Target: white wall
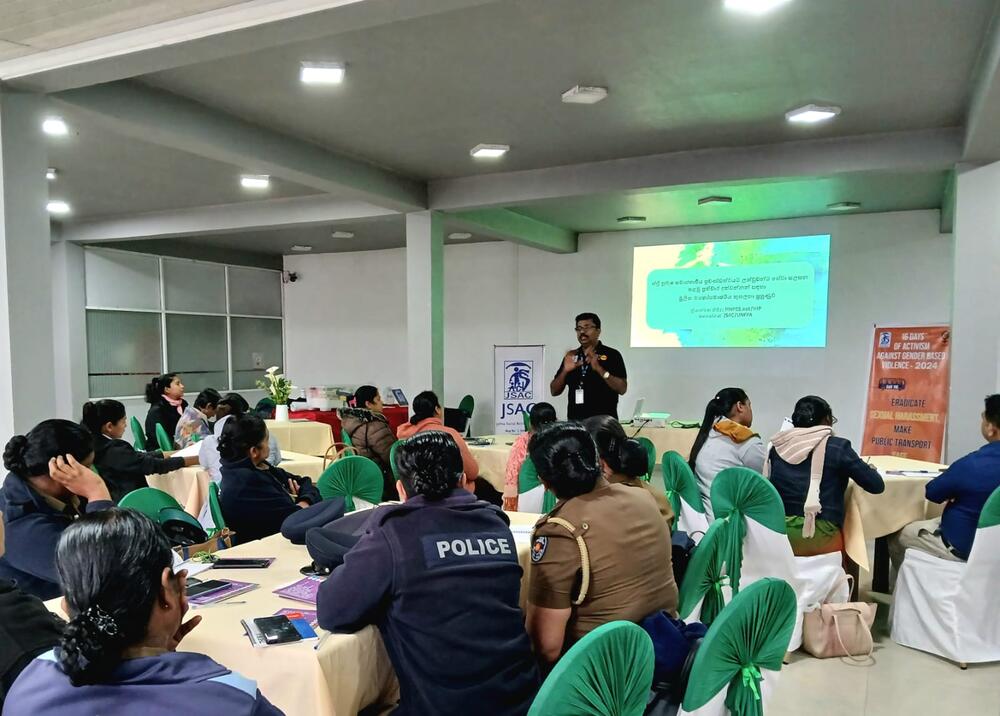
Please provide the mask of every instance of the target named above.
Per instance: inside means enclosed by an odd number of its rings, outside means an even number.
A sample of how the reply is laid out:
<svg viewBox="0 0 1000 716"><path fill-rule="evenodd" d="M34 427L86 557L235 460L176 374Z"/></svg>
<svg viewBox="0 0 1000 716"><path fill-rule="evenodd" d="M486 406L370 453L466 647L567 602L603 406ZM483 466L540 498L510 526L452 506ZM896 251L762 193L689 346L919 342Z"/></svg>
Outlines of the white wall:
<svg viewBox="0 0 1000 716"><path fill-rule="evenodd" d="M454 406L467 391L476 397L475 433L492 430L492 346L496 343L546 343L546 380L555 369L561 353L574 346L573 317L589 309L602 315L604 342L623 351L631 385L620 406L629 414L636 398L646 396L648 410L669 410L675 417L698 419L715 390L732 384L749 391L757 414L755 425L764 435L774 431L800 396L816 392L830 400L840 420L837 432L856 441L860 439L872 324L949 321L951 296L951 238L938 232L938 212L928 211L805 219L584 235L577 254L560 255L499 243L447 246L445 252L445 403ZM630 349L628 345L633 246L802 235L831 233L830 304L827 349ZM407 364L398 347L405 343L406 327L403 249L357 253L286 257L286 269L302 272L302 280L286 287L286 337L289 372L298 385L370 382L381 387L401 382ZM565 413L565 395L554 401L560 415Z"/></svg>

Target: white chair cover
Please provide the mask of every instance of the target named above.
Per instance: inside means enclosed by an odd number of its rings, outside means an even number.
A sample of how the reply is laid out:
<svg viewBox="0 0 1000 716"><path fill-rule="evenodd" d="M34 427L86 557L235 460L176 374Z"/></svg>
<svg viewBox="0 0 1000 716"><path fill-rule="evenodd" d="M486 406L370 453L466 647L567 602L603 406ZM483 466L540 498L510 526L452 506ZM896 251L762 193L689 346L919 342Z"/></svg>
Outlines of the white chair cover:
<svg viewBox="0 0 1000 716"><path fill-rule="evenodd" d="M968 563L947 561L914 549L908 549L898 575L893 605L891 637L899 644L939 655L956 662L973 663L1000 661L1000 609L997 602L997 593L1000 586L1000 524L978 529Z"/></svg>
<svg viewBox="0 0 1000 716"><path fill-rule="evenodd" d="M792 639L789 646L789 651L793 651L801 645L802 616L805 606L803 600L804 586L798 575L798 567L787 535L775 532L751 518L746 518L747 530L743 545L742 575L740 582L740 590L763 578L770 577L778 578L787 582L795 592L799 608Z"/></svg>
<svg viewBox="0 0 1000 716"><path fill-rule="evenodd" d="M543 513L542 507L545 490L545 486L541 484L523 493L518 496L518 512Z"/></svg>
<svg viewBox="0 0 1000 716"><path fill-rule="evenodd" d="M690 504L680 495L681 513L677 519L677 529L686 532L696 544L699 543L702 537L707 530L710 523L709 519L705 513L699 512L692 508Z"/></svg>

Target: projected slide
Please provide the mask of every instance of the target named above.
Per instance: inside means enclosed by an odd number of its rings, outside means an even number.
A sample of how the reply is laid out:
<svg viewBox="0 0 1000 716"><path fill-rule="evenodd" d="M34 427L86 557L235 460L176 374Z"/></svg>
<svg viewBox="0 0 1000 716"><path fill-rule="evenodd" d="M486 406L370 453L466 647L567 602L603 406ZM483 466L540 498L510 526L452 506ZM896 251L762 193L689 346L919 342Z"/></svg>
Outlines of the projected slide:
<svg viewBox="0 0 1000 716"><path fill-rule="evenodd" d="M829 235L641 247L634 248L633 265L631 341L632 347L822 347L826 345L829 254Z"/></svg>

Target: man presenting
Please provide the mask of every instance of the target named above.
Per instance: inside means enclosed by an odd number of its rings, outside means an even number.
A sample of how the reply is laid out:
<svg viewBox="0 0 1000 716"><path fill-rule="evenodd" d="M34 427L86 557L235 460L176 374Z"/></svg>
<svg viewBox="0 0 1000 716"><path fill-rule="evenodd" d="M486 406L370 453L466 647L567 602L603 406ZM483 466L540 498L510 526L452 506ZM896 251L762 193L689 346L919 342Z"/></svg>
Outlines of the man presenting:
<svg viewBox="0 0 1000 716"><path fill-rule="evenodd" d="M609 415L617 419L618 398L627 391L627 373L621 354L616 350L602 344L599 339L601 332L601 320L595 313L582 313L576 317L576 335L581 348L567 352L560 368L550 385L551 394L559 397L568 386L569 392L567 416L569 420L580 420L597 415Z"/></svg>

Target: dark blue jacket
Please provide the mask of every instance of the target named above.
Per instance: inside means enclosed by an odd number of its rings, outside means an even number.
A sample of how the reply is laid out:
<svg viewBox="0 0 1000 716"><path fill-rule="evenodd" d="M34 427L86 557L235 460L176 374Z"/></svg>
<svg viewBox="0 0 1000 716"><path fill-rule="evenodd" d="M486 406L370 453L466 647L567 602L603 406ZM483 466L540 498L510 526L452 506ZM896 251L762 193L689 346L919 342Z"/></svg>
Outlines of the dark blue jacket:
<svg viewBox="0 0 1000 716"><path fill-rule="evenodd" d="M401 703L395 714L504 716L525 715L540 684L537 669L519 605L521 575L516 546L503 512L458 488L442 500L430 501L419 495L401 504L377 508L363 537L319 589L318 608L319 626L334 632L352 632L372 623L378 625L400 683Z"/></svg>
<svg viewBox="0 0 1000 716"><path fill-rule="evenodd" d="M856 454L848 439L837 437L830 437L827 443L824 466L819 493L822 510L817 517L842 527L845 513L845 494L850 480L855 481L864 490L875 495L884 492L884 482L877 470L869 465ZM796 465L786 463L773 447L770 453L771 469L770 480L781 496L787 516L803 516L810 480L811 457Z"/></svg>
<svg viewBox="0 0 1000 716"><path fill-rule="evenodd" d="M5 551L0 560L0 578L14 581L21 590L45 600L61 595L54 561L57 543L62 533L80 514L68 505L67 512L59 513L21 478L9 473L0 489L0 511L3 515ZM88 504L81 499L81 511L90 512L100 511L114 506L113 502L101 500Z"/></svg>
<svg viewBox="0 0 1000 716"><path fill-rule="evenodd" d="M948 501L942 516L941 529L944 540L964 559L968 559L973 543L980 515L987 499L1000 485L1000 441L986 445L955 462L943 474L929 482L926 487L927 500L937 503Z"/></svg>
<svg viewBox="0 0 1000 716"><path fill-rule="evenodd" d="M226 526L235 532L234 543L239 544L264 538L279 532L285 518L301 509L296 503L303 500L313 505L322 499L310 478L294 476L276 467L270 466L264 470L256 468L249 457L236 462L223 461L221 466L220 503ZM288 484L289 479L298 484L298 495L294 497L289 493Z"/></svg>
<svg viewBox="0 0 1000 716"><path fill-rule="evenodd" d="M207 714L231 716L282 716L282 712L267 701L257 688L256 683L220 665L206 655L184 652L172 652L122 661L112 674L108 683L74 686L59 666L53 651L48 651L31 662L21 674L11 690L4 706L4 716L43 716L59 714L140 714L144 716L173 716L177 714Z"/></svg>

